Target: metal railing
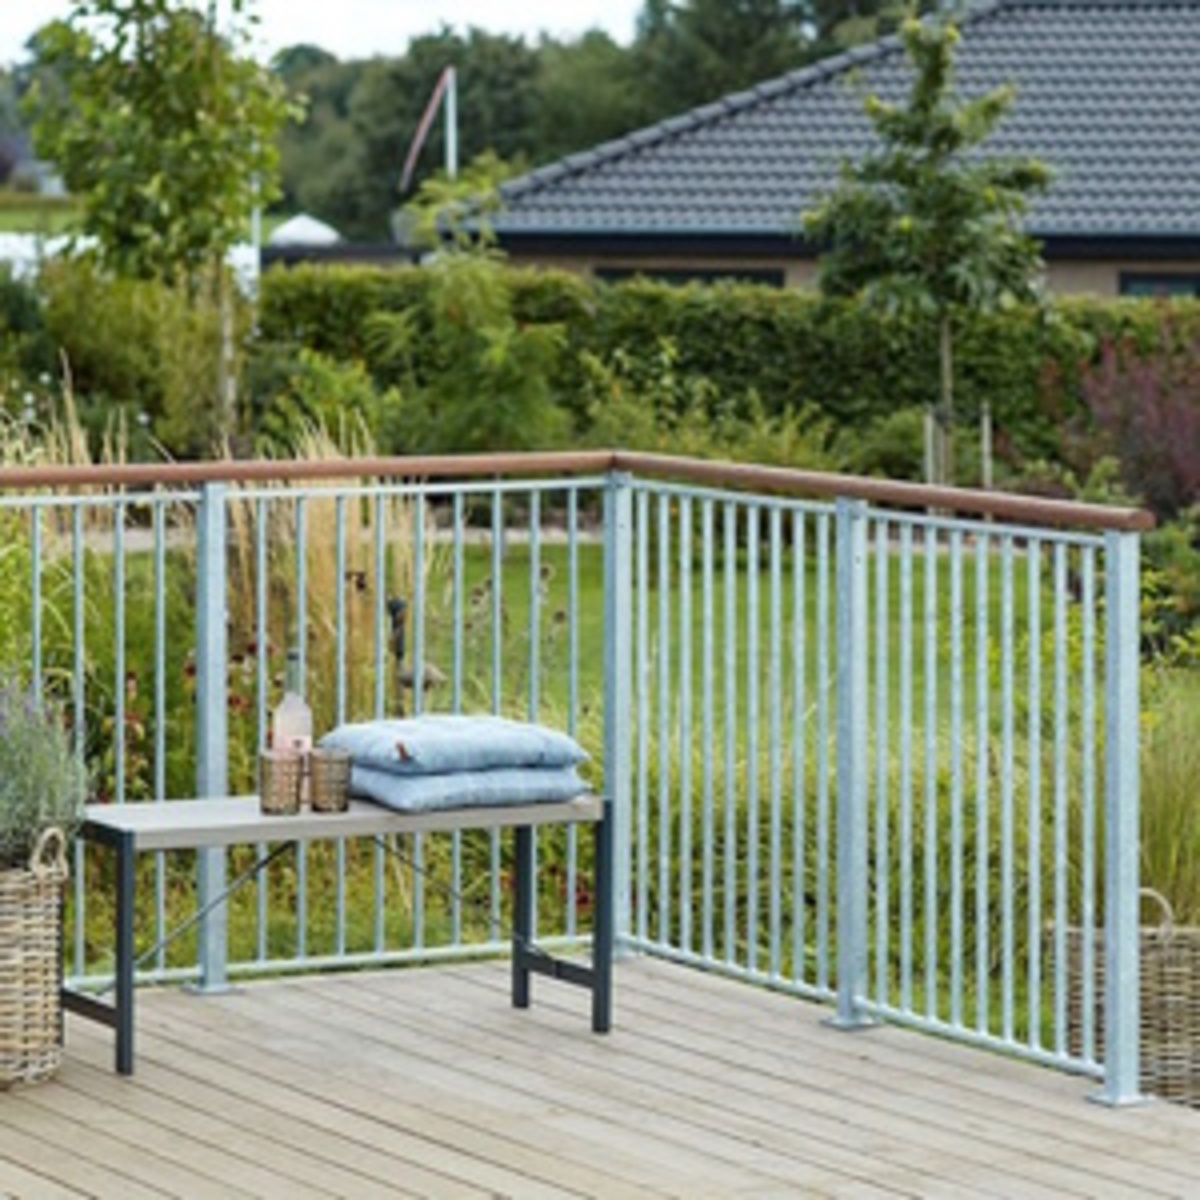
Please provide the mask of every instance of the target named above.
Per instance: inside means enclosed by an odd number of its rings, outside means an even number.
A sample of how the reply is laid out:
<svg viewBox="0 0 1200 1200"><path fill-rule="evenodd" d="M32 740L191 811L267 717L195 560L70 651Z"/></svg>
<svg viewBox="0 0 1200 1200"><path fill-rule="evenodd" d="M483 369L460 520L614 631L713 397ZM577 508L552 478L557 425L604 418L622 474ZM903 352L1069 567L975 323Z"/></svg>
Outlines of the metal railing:
<svg viewBox="0 0 1200 1200"><path fill-rule="evenodd" d="M592 777L617 803L617 926L621 945L837 1003L835 1023L853 1028L881 1017L1104 1077L1104 1099L1121 1104L1137 1095L1138 539L1147 514L994 494L615 452L303 463L210 463L165 467L12 469L0 473L0 516L10 528L4 649L11 659L28 647L31 676L66 702L79 750L97 767L97 792L116 804L250 789L287 649L294 645L319 726L398 711L485 709L554 722L576 733L597 757ZM213 903L196 947L155 953L144 974L220 987L228 974L385 962L500 950L508 905L505 847L467 834L402 847L309 846L225 904L226 855L152 862L143 940L157 945L182 905ZM572 941L588 923L582 847L568 830L541 840L540 934ZM89 907L88 865L77 850L69 969L77 980L105 975ZM1103 947L1104 996L1093 982Z"/></svg>

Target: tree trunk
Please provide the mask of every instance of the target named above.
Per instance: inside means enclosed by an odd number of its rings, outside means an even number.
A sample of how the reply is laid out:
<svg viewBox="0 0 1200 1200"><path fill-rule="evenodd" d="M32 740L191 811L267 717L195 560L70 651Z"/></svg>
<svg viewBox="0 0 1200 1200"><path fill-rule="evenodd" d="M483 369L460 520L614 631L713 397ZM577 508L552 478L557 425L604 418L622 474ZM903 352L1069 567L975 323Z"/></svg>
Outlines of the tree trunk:
<svg viewBox="0 0 1200 1200"><path fill-rule="evenodd" d="M938 418L938 483L954 486L954 462L953 445L954 423L953 368L953 333L950 316L945 314L940 318L939 333L940 371L940 402Z"/></svg>

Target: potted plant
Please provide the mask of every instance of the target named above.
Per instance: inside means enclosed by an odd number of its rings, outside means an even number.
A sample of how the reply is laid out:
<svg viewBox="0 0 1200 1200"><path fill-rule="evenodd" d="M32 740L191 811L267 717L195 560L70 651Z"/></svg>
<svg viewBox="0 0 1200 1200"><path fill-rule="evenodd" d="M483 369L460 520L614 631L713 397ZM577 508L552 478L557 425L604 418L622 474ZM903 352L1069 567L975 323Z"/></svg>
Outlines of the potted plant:
<svg viewBox="0 0 1200 1200"><path fill-rule="evenodd" d="M62 889L66 878L65 844L82 818L86 792L86 771L73 750L59 712L8 676L0 677L0 1088L46 1078L57 1069L61 1056L60 1032L61 934Z"/></svg>

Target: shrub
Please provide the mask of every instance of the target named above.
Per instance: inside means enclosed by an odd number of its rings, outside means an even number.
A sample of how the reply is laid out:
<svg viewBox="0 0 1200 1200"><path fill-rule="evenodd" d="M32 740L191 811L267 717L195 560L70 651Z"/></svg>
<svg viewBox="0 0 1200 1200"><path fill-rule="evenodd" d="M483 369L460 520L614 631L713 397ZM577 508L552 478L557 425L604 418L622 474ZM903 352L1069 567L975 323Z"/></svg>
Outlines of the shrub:
<svg viewBox="0 0 1200 1200"><path fill-rule="evenodd" d="M64 359L83 422L95 438L108 423L114 409L124 410L131 418L144 414L159 442L174 456L193 457L211 452L223 422L225 399L221 391L219 372L223 341L220 312L216 304L201 302L184 290L149 281L119 280L106 276L92 264L64 260L48 264L41 277L47 333ZM245 327L245 312L236 313L234 344L239 345L238 329Z"/></svg>
<svg viewBox="0 0 1200 1200"><path fill-rule="evenodd" d="M556 323L522 321L516 316L510 276L498 258L486 253L458 252L442 254L426 270L429 330L424 333L416 312L379 312L367 321L368 344L378 362L404 378L399 397L386 413L382 439L387 449L408 453L443 453L551 448L562 443L567 433L567 419L555 402L551 383L564 343L564 330Z"/></svg>
<svg viewBox="0 0 1200 1200"><path fill-rule="evenodd" d="M756 401L768 417L809 407L838 426L860 430L906 409L922 409L936 389L936 354L930 329L863 310L850 302L825 302L811 293L726 283L678 288L642 279L599 285L564 272L506 268L508 290L516 326L554 324L562 327L563 347L549 370L550 392L580 430L587 430L594 363L624 362L627 376L654 370L664 340L676 348L672 369L685 385L703 387L720 405L751 408ZM1015 469L1041 459L1062 460L1063 429L1088 413L1081 378L1108 339L1123 340L1142 353L1156 345L1165 312L1180 344L1200 338L1200 304L1185 299L1168 302L1063 297L1043 311L1018 310L979 317L965 325L959 337L957 405L964 430L975 428L985 400L995 417L997 454ZM269 272L262 281L261 325L265 337L285 344L304 345L341 360L362 361L378 385L429 386L437 377L441 352L433 330L432 296L439 284L427 269L307 268ZM406 317L406 355L398 358L365 333L375 312Z"/></svg>
<svg viewBox="0 0 1200 1200"><path fill-rule="evenodd" d="M71 834L81 820L87 790L84 769L72 750L69 737L57 709L41 701L11 675L0 680L0 866L17 867L26 866L39 836L47 828L56 826Z"/></svg>
<svg viewBox="0 0 1200 1200"><path fill-rule="evenodd" d="M1163 318L1156 346L1141 349L1131 337L1103 339L1098 361L1083 368L1081 386L1088 417L1068 440L1068 448L1075 458L1111 454L1118 458L1124 483L1162 517L1171 517L1200 500L1200 334L1181 339L1172 321Z"/></svg>

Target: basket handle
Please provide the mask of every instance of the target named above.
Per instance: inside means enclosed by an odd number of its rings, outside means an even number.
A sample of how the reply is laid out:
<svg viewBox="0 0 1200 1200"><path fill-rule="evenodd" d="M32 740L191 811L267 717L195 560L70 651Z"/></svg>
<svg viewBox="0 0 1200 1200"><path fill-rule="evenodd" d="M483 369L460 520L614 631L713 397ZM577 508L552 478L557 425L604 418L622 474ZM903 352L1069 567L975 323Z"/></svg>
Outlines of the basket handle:
<svg viewBox="0 0 1200 1200"><path fill-rule="evenodd" d="M66 835L59 826L49 826L41 831L34 845L30 859L30 870L39 877L44 877L54 874L65 874L67 870L66 849Z"/></svg>
<svg viewBox="0 0 1200 1200"><path fill-rule="evenodd" d="M1173 932L1174 924L1174 913L1171 904L1163 894L1153 888L1143 887L1139 889L1139 898L1147 898L1156 902L1161 910L1159 926L1168 936Z"/></svg>

